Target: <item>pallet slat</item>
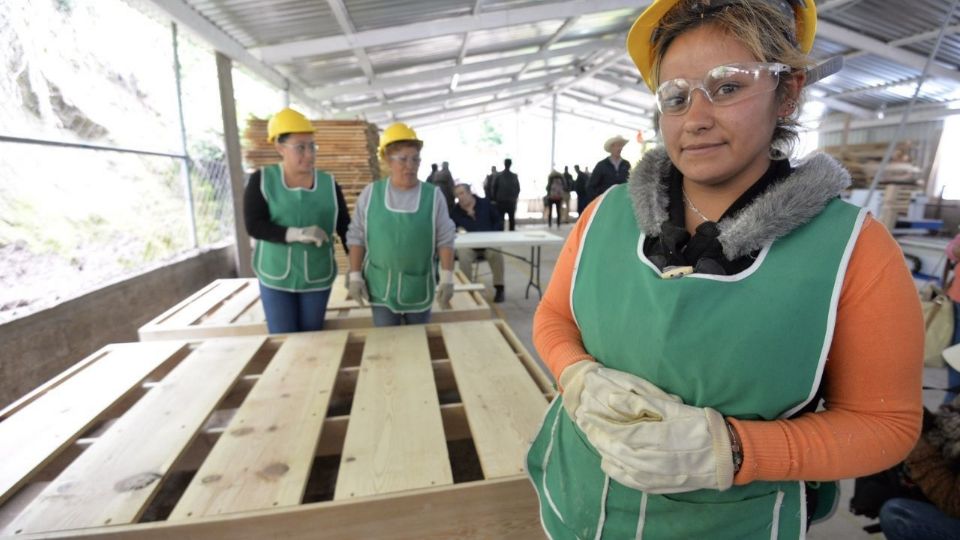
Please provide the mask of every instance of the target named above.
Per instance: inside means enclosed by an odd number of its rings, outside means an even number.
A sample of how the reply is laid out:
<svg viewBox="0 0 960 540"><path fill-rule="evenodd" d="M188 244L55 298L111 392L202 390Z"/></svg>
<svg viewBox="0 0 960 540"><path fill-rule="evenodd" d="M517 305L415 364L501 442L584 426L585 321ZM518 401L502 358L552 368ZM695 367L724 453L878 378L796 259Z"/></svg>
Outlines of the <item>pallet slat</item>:
<svg viewBox="0 0 960 540"><path fill-rule="evenodd" d="M442 331L461 398L464 404L477 451L485 478L500 478L523 473L525 453L541 422L547 403L542 392L527 374L513 351L503 339L493 322L486 321L443 326Z"/></svg>
<svg viewBox="0 0 960 540"><path fill-rule="evenodd" d="M422 325L380 329L368 336L362 359L334 495L335 500L452 484L453 480L449 462L425 329Z"/></svg>
<svg viewBox="0 0 960 540"><path fill-rule="evenodd" d="M227 392L248 362L263 344L264 337L249 337L232 340L213 340L202 345L187 357L101 436L94 445L72 462L6 530L13 533L40 532L134 522L142 513L171 467L201 427L212 409Z"/></svg>
<svg viewBox="0 0 960 540"><path fill-rule="evenodd" d="M202 296L198 292L140 328L139 335L141 340L176 339L187 339L264 334L268 332L262 307L259 298L259 286L256 279L225 279L216 281L218 288L204 287ZM489 320L493 315L490 305L482 294L484 285L471 282L461 272L455 271L455 292L451 302L451 309L445 310L435 303L433 307L432 320L436 322L451 322L469 320ZM331 289L324 330L362 328L373 326L371 310L347 298L346 279L343 275L337 277ZM199 311L190 302L203 302L210 309L196 316L193 323L180 324L173 318L179 311L191 311L191 318ZM231 296L219 297L218 290L232 290ZM220 297L215 303L209 299Z"/></svg>
<svg viewBox="0 0 960 540"><path fill-rule="evenodd" d="M125 396L147 376L184 346L183 342L157 342L146 348L135 344L109 346L105 355L36 399L0 424L0 455L3 463L0 469L0 503L6 500L30 475L55 456L93 423L101 413Z"/></svg>
<svg viewBox="0 0 960 540"><path fill-rule="evenodd" d="M210 453L168 519L173 520L300 504L334 384L347 341L348 332L324 332L291 336L287 338Z"/></svg>

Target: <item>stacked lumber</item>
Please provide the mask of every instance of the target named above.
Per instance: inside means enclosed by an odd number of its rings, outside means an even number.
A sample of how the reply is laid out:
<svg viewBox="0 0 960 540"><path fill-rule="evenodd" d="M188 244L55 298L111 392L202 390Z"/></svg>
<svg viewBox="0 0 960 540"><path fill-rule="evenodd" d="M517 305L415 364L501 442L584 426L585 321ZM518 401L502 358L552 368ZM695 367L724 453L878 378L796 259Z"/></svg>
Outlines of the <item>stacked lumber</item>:
<svg viewBox="0 0 960 540"><path fill-rule="evenodd" d="M851 174L854 188L868 187L872 181L881 163L889 143L865 143L863 144L852 144L824 147L824 151L839 160ZM917 149L913 141L901 141L897 145L880 181L880 185L891 184L901 184L913 186L922 185L922 171L917 165Z"/></svg>
<svg viewBox="0 0 960 540"><path fill-rule="evenodd" d="M379 140L379 131L376 125L361 120L313 120L314 138L317 148L315 166L332 174L342 189L351 214L354 210L354 204L363 188L372 181L381 178L380 165L377 155ZM244 134L244 159L248 165L256 168L279 162L280 158L271 143L267 142L267 119L249 118ZM339 271L345 272L348 267L343 249L335 249Z"/></svg>

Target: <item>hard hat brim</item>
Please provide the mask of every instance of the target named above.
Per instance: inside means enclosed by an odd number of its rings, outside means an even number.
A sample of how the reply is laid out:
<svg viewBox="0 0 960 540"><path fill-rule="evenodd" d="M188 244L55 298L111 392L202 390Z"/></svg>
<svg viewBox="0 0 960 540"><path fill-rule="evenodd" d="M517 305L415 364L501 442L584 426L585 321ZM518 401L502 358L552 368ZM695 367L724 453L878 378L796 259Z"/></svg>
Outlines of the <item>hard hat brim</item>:
<svg viewBox="0 0 960 540"><path fill-rule="evenodd" d="M665 14L681 0L655 0L635 21L628 33L626 41L627 50L632 60L639 70L644 81L651 92L656 92L653 75L654 52L651 40L653 34ZM811 51L815 37L817 20L815 0L806 0L805 7L795 8L796 27L799 48L805 54Z"/></svg>

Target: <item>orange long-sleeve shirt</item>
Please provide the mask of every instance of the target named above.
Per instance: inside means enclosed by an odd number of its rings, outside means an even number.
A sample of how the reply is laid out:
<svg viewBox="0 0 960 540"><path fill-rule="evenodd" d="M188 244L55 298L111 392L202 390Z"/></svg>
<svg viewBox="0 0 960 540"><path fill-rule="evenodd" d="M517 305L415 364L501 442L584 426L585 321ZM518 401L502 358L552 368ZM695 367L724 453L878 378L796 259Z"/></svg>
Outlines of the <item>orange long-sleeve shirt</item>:
<svg viewBox="0 0 960 540"><path fill-rule="evenodd" d="M868 216L859 234L842 285L835 329L823 379L824 410L789 420L757 421L730 420L741 438L744 461L734 480L737 485L759 480L831 480L861 476L887 468L906 457L919 436L922 412L921 385L924 341L922 316L918 296L898 246L884 227ZM556 379L565 367L581 359L590 359L573 318L569 299L573 269L585 227L597 206L593 203L579 220L562 249L548 287L534 317L533 344Z"/></svg>

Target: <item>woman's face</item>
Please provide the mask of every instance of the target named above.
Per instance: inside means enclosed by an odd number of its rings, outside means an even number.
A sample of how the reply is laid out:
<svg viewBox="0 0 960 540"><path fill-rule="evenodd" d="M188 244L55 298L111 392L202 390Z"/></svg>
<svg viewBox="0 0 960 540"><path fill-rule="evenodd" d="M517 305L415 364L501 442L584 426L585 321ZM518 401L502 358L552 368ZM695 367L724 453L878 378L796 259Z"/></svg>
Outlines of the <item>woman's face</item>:
<svg viewBox="0 0 960 540"><path fill-rule="evenodd" d="M778 115L786 110L779 104L775 90L758 94L736 103L719 107L712 104L702 91L693 90L689 110L679 115L662 115L660 120L663 139L669 156L686 180L705 186L727 186L745 189L762 176L769 166L769 150ZM677 37L668 48L661 62L661 82L679 78L701 80L713 67L737 63L750 63L758 61L740 41L710 24L686 32Z"/></svg>
<svg viewBox="0 0 960 540"><path fill-rule="evenodd" d="M419 150L414 145L404 145L392 150L387 155L387 160L390 171L390 176L392 180L402 185L411 185L417 181L417 175L421 160Z"/></svg>
<svg viewBox="0 0 960 540"><path fill-rule="evenodd" d="M313 174L316 152L313 139L313 134L307 133L294 133L287 136L283 143L276 143L276 148L282 157L283 165L286 172L293 174Z"/></svg>

